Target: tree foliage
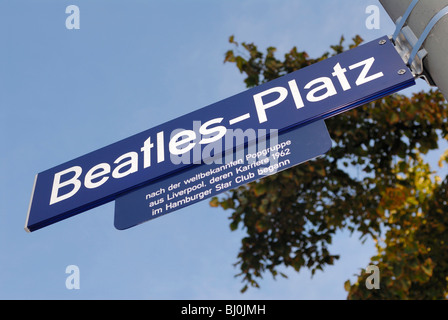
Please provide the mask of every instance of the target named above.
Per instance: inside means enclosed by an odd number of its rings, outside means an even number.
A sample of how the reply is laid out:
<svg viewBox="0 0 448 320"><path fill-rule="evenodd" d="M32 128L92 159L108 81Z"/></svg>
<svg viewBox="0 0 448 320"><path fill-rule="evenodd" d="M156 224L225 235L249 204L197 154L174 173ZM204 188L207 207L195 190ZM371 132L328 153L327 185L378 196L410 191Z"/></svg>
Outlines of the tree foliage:
<svg viewBox="0 0 448 320"><path fill-rule="evenodd" d="M354 283L344 283L350 299L442 299L446 297L448 286L448 231L448 206L447 199L448 181L437 176L424 157L429 151L438 149L439 141L448 137L448 108L440 91L418 92L410 97L394 94L332 118L326 121L334 146L325 156L233 190L218 198L213 198L210 203L214 207L219 206L230 211L230 229L240 229L245 231L235 265L239 268L243 284L242 292L251 287L259 287L258 281L267 271L276 277L283 266L290 267L297 271L307 268L315 272L335 263L339 256L330 252L329 248L336 233L343 230L360 233L362 241L370 237L376 241L377 252L369 264L378 266L381 273L381 289L367 290L365 282L369 275L363 268ZM317 58L310 58L307 53L294 47L280 60L275 55L276 49L270 46L264 54L252 43L237 43L232 35L229 40L234 48L225 54L225 62L233 63L244 76L246 87L253 87L315 63L344 51L344 38L328 52ZM352 48L362 43L362 39L357 35L348 47ZM444 165L448 156L445 152L439 165Z"/></svg>

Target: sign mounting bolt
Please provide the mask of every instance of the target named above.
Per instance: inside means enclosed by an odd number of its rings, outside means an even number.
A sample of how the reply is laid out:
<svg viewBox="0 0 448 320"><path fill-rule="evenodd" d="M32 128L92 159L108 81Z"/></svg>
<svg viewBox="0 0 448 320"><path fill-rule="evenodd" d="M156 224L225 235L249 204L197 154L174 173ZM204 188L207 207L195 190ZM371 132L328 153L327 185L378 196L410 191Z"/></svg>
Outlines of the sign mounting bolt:
<svg viewBox="0 0 448 320"><path fill-rule="evenodd" d="M380 45L384 45L387 41L384 39L380 40L379 43Z"/></svg>
<svg viewBox="0 0 448 320"><path fill-rule="evenodd" d="M405 74L406 72L406 70L404 69L400 69L399 71L398 69L398 74L401 75Z"/></svg>

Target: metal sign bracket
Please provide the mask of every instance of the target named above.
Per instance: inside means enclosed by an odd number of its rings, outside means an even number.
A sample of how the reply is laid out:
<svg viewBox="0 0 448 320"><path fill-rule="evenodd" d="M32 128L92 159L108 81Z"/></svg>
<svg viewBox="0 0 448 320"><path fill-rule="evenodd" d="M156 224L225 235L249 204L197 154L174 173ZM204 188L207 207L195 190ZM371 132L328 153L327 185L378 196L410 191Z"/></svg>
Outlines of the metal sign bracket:
<svg viewBox="0 0 448 320"><path fill-rule="evenodd" d="M415 78L422 78L431 86L436 86L436 85L428 72L424 69L424 59L427 57L428 53L422 46L434 27L444 16L448 14L448 6L442 9L434 15L427 25L419 38L414 33L409 26L404 26L419 0L413 0L402 17L399 17L396 22L396 29L391 39L396 49L413 74Z"/></svg>

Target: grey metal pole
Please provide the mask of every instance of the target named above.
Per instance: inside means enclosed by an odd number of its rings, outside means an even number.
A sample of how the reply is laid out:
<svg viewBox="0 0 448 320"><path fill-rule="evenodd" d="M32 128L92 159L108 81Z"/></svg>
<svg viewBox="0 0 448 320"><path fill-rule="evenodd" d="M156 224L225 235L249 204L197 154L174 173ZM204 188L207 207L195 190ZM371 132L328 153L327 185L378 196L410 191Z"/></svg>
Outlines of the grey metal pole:
<svg viewBox="0 0 448 320"><path fill-rule="evenodd" d="M434 27L423 44L423 48L429 53L424 61L424 69L431 77L434 82L439 88L448 101L448 15L445 15ZM443 9L448 6L448 0L420 0L413 9L408 19L406 24L413 32L418 37L420 37L428 24L435 15ZM403 16L405 12L413 0L379 0L382 5L395 24L397 19Z"/></svg>

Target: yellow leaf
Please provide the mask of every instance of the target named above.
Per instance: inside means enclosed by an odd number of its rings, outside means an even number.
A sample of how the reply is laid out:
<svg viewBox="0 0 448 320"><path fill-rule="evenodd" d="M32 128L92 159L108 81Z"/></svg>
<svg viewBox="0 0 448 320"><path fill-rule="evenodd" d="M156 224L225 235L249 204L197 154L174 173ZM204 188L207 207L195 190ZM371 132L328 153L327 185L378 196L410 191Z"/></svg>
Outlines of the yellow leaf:
<svg viewBox="0 0 448 320"><path fill-rule="evenodd" d="M347 280L344 284L344 289L348 292L350 291L351 287L351 285L350 280Z"/></svg>
<svg viewBox="0 0 448 320"><path fill-rule="evenodd" d="M447 151L446 149L440 158L438 164L441 169L443 166L443 162L447 161L448 155L448 148Z"/></svg>
<svg viewBox="0 0 448 320"><path fill-rule="evenodd" d="M219 205L219 201L217 197L213 197L209 203L210 206L213 207L218 207Z"/></svg>

